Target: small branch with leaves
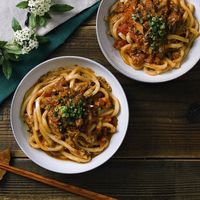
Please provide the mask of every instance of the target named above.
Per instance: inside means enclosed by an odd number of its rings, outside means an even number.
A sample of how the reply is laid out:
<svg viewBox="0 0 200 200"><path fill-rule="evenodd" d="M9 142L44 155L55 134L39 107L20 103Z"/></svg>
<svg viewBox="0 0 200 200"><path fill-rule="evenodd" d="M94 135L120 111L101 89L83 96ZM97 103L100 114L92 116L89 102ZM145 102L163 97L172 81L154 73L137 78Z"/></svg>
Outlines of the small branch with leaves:
<svg viewBox="0 0 200 200"><path fill-rule="evenodd" d="M27 9L28 13L27 15L28 19L27 21L34 29L37 25L38 26L44 27L46 25L47 21L47 20L52 18L50 14L51 12L62 13L72 10L73 8L72 6L65 4L52 4L52 0L43 0L45 1L37 0L29 0L27 1L23 1L17 4L16 6L19 8L23 9Z"/></svg>
<svg viewBox="0 0 200 200"><path fill-rule="evenodd" d="M52 4L52 0L29 0L20 2L15 6L22 9L27 9L28 12L27 17L28 22L23 29L17 19L13 18L12 23L12 28L14 32L14 38L10 41L0 41L0 65L2 68L3 73L7 80L11 78L12 72L12 62L16 62L20 60L20 58L23 54L27 54L38 47L40 43L48 42L48 38L44 36L39 36L35 33L38 27L44 27L46 24L48 19L52 19L51 18L50 12L57 12L61 13L72 10L73 8L72 6L65 4Z"/></svg>

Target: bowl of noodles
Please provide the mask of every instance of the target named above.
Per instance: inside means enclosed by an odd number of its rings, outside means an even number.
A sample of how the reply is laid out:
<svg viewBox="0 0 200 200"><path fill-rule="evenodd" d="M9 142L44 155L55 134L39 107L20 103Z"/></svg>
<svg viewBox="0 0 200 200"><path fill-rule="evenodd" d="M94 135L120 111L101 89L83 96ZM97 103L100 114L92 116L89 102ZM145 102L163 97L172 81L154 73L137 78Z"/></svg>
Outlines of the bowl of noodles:
<svg viewBox="0 0 200 200"><path fill-rule="evenodd" d="M83 57L71 56L64 56L45 61L34 68L24 77L17 88L13 97L11 108L11 125L15 139L22 150L31 160L42 167L55 172L70 174L84 172L95 168L107 161L117 150L121 144L125 136L128 124L129 116L128 105L126 97L122 87L115 77L104 67L96 62Z"/></svg>
<svg viewBox="0 0 200 200"><path fill-rule="evenodd" d="M108 1L104 0L101 3L98 11L96 23L97 23L96 30L98 42L101 49L104 55L112 66L116 68L118 71L131 78L139 81L152 83L169 81L178 77L184 74L192 68L198 61L200 57L199 53L200 49L199 24L200 18L200 2L195 0L112 0Z"/></svg>

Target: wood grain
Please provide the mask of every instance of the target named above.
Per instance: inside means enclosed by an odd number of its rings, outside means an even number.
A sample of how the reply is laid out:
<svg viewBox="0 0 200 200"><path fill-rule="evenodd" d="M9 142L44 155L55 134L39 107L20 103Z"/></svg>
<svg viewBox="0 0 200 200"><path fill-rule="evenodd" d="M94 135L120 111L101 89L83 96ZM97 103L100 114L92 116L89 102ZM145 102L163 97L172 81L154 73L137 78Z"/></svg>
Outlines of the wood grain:
<svg viewBox="0 0 200 200"><path fill-rule="evenodd" d="M0 178L1 181L2 179L2 178L6 172L6 171L11 173L30 179L28 180L33 180L50 186L54 188L60 189L77 195L80 196L93 200L118 200L114 198L106 195L94 192L90 190L87 190L83 188L73 185L69 184L50 178L43 176L35 172L35 173L21 168L17 168L9 165L10 164L4 163L3 163L5 159L3 158L6 156L4 155L9 153L9 157L10 155L9 149L5 151L1 151L0 153L2 153L0 158L3 156L2 161L0 160L0 169L3 170L3 174Z"/></svg>
<svg viewBox="0 0 200 200"><path fill-rule="evenodd" d="M33 164L30 160L22 159L15 159L12 165L33 171L34 171L40 174L44 174L49 177L54 177L55 179L86 188L122 199L151 199L155 200L172 199L178 199L191 200L199 198L200 187L200 162L192 161L177 161L169 160L165 161L151 160L135 160L113 159L107 162L107 163L100 167L87 173L72 175L57 174L43 169ZM29 196L31 200L34 198L43 199L43 197L52 197L52 199L59 199L68 198L71 194L57 189L52 189L52 188L34 181L8 173L6 176L6 182L0 182L0 199L7 198L11 200L15 194L20 199L26 198ZM76 199L76 196L72 196L71 199Z"/></svg>

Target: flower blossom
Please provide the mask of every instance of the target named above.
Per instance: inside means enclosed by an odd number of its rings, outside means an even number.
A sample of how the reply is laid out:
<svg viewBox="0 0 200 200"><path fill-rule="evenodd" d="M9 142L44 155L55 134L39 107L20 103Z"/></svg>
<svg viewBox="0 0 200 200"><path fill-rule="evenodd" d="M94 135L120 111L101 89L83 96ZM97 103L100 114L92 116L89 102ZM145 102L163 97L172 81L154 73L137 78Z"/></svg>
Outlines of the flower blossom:
<svg viewBox="0 0 200 200"><path fill-rule="evenodd" d="M29 12L34 14L36 16L42 16L47 12L50 10L51 4L51 0L29 0L28 3L28 8Z"/></svg>
<svg viewBox="0 0 200 200"><path fill-rule="evenodd" d="M14 40L21 48L22 54L26 54L29 53L32 49L37 48L38 48L39 44L38 39L37 41L36 35L34 31L34 30L31 29L27 27L26 27L21 30L16 30L18 31L14 32Z"/></svg>

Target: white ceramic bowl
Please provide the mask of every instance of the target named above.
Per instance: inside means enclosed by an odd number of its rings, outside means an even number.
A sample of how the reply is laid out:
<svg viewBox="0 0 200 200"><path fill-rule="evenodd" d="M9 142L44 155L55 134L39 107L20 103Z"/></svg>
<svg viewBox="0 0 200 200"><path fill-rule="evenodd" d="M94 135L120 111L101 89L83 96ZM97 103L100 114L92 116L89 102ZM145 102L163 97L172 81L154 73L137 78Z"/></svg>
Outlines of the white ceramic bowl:
<svg viewBox="0 0 200 200"><path fill-rule="evenodd" d="M171 71L155 76L151 76L143 72L143 70L136 70L124 63L120 55L119 56L119 51L117 50L113 47L114 39L110 36L107 34L108 30L108 27L106 22L105 19L108 15L109 8L113 5L116 0L102 0L98 10L96 22L97 25L96 28L97 37L99 45L104 55L112 66L118 70L120 72L126 76L139 81L146 82L154 83L163 82L167 81L172 80L184 74L190 70L198 61L200 58L200 37L197 38L190 51L188 55L184 61L179 69L175 69ZM197 18L199 22L200 20L200 1L198 0L188 0L188 2L191 2L195 7L196 8L195 15Z"/></svg>
<svg viewBox="0 0 200 200"><path fill-rule="evenodd" d="M34 162L42 167L47 169L51 171L68 174L84 172L95 168L102 164L110 158L117 150L120 146L125 136L128 124L129 117L129 113L127 100L123 89L118 81L106 68L94 61L81 57L69 56L64 57L59 57L48 60L40 64L31 70L22 80L17 88L13 97L11 108L11 116L10 114L12 130L15 138L18 144L24 153ZM119 99L121 105L121 109L120 113L118 117L118 129L111 139L110 144L107 149L97 156L90 161L89 163L83 164L70 161L65 161L53 158L42 151L32 148L28 143L28 133L26 129L25 125L23 121L20 117L20 108L25 94L28 89L44 74L54 69L65 66L71 66L75 65L76 64L93 69L97 75L103 76L110 84L113 90L113 94Z"/></svg>

